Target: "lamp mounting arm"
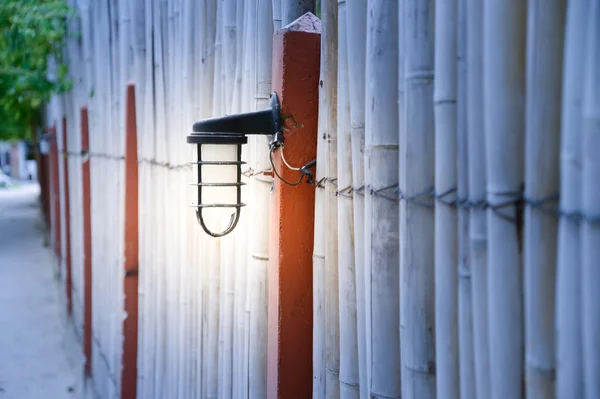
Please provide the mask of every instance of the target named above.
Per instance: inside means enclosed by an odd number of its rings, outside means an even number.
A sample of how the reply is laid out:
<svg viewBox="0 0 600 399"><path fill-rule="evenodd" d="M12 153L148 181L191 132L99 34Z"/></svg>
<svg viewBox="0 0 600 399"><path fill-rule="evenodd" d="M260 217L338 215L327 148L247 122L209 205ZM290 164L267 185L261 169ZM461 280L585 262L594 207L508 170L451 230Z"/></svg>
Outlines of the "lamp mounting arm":
<svg viewBox="0 0 600 399"><path fill-rule="evenodd" d="M281 129L280 104L276 93L272 93L269 108L263 110L246 113L230 115L222 117L207 119L194 123L193 128L194 133L222 134L235 135L274 135Z"/></svg>

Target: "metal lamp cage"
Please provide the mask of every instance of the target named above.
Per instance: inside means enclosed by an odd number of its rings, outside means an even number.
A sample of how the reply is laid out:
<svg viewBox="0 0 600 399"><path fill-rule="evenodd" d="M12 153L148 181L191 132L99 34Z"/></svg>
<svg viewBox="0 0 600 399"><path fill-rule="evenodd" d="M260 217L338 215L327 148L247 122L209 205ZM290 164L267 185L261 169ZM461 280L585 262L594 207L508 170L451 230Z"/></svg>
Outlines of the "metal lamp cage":
<svg viewBox="0 0 600 399"><path fill-rule="evenodd" d="M194 166L194 181L190 184L196 187L192 207L196 208L196 216L199 223L205 232L212 237L223 237L234 230L240 218L241 208L246 205L242 202L242 186L247 184L241 181L242 171L242 166L246 163L241 160L242 146L248 142L247 134L273 135L280 130L280 105L277 97L273 92L269 109L243 114L239 114L199 121L194 124L192 133L187 136L187 143L194 145L194 150L196 159L190 163ZM227 222L225 216L227 209L234 209ZM235 167L235 173L231 172Z"/></svg>

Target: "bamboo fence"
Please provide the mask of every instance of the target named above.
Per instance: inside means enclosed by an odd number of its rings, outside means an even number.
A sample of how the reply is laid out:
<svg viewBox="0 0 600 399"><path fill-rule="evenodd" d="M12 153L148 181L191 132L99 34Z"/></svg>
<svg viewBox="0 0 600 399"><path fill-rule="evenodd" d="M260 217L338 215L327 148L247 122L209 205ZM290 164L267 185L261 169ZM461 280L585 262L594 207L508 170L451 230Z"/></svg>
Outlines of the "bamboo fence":
<svg viewBox="0 0 600 399"><path fill-rule="evenodd" d="M266 137L251 137L242 154L245 164L242 216L234 233L218 240L202 232L189 206L192 154L185 138L196 120L266 108L271 90L272 34L309 10L322 18L313 274L313 398L597 398L600 394L600 319L598 311L600 216L598 116L600 103L600 3L596 0L485 0L319 0L68 0L76 12L64 52L75 85L69 93L51 98L45 108L45 127L56 125L58 150L68 158L68 173L59 161L61 209L50 216L53 224L61 221L61 243L66 240L64 187L69 186L73 321L78 337L84 334L84 254L82 162L91 163L92 280L92 385L96 398L118 398L121 388L124 299L125 87L135 84L139 175L139 282L137 390L138 398L267 398L267 318L271 177L260 172L271 168ZM89 108L90 150L82 153L80 109ZM66 248L63 244L58 269L66 280ZM62 116L66 116L66 142L63 138Z"/></svg>

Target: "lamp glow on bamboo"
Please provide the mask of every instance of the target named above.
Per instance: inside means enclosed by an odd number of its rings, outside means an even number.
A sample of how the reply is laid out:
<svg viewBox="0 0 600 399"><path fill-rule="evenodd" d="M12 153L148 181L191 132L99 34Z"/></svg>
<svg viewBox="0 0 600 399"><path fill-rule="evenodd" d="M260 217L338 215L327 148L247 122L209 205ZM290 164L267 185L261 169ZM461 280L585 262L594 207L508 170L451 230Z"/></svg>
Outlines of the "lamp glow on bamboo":
<svg viewBox="0 0 600 399"><path fill-rule="evenodd" d="M212 237L221 237L233 232L240 218L241 208L246 205L242 202L241 187L246 184L241 181L242 171L241 148L248 140L247 135L253 134L270 135L277 135L281 128L280 119L280 105L277 96L274 92L271 96L270 108L264 110L253 112L203 120L195 123L193 127L193 132L187 136L187 142L192 145L194 180L191 184L194 188L194 199L192 205L196 210L197 220L205 232Z"/></svg>

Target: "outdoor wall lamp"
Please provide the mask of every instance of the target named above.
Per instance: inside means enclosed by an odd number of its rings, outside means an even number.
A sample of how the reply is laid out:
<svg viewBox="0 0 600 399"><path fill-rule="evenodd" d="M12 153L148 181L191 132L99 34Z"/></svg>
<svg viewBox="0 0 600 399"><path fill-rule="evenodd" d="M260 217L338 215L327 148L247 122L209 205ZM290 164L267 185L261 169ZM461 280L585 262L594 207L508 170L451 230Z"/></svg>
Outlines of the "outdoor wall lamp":
<svg viewBox="0 0 600 399"><path fill-rule="evenodd" d="M247 135L274 135L271 146L284 142L280 118L280 104L277 96L274 92L271 96L270 107L265 110L197 121L193 126L193 132L187 136L187 143L194 145L192 163L195 182L191 183L195 187L194 192L194 202L192 206L196 208L196 214L198 222L206 233L213 237L222 237L233 231L237 224L240 216L241 207L246 206L241 201L241 186L246 185L241 180L242 172L241 147L248 142Z"/></svg>
<svg viewBox="0 0 600 399"><path fill-rule="evenodd" d="M39 150L41 154L46 155L50 152L50 143L49 143L53 138L51 134L46 134L42 135L40 140L39 143Z"/></svg>

